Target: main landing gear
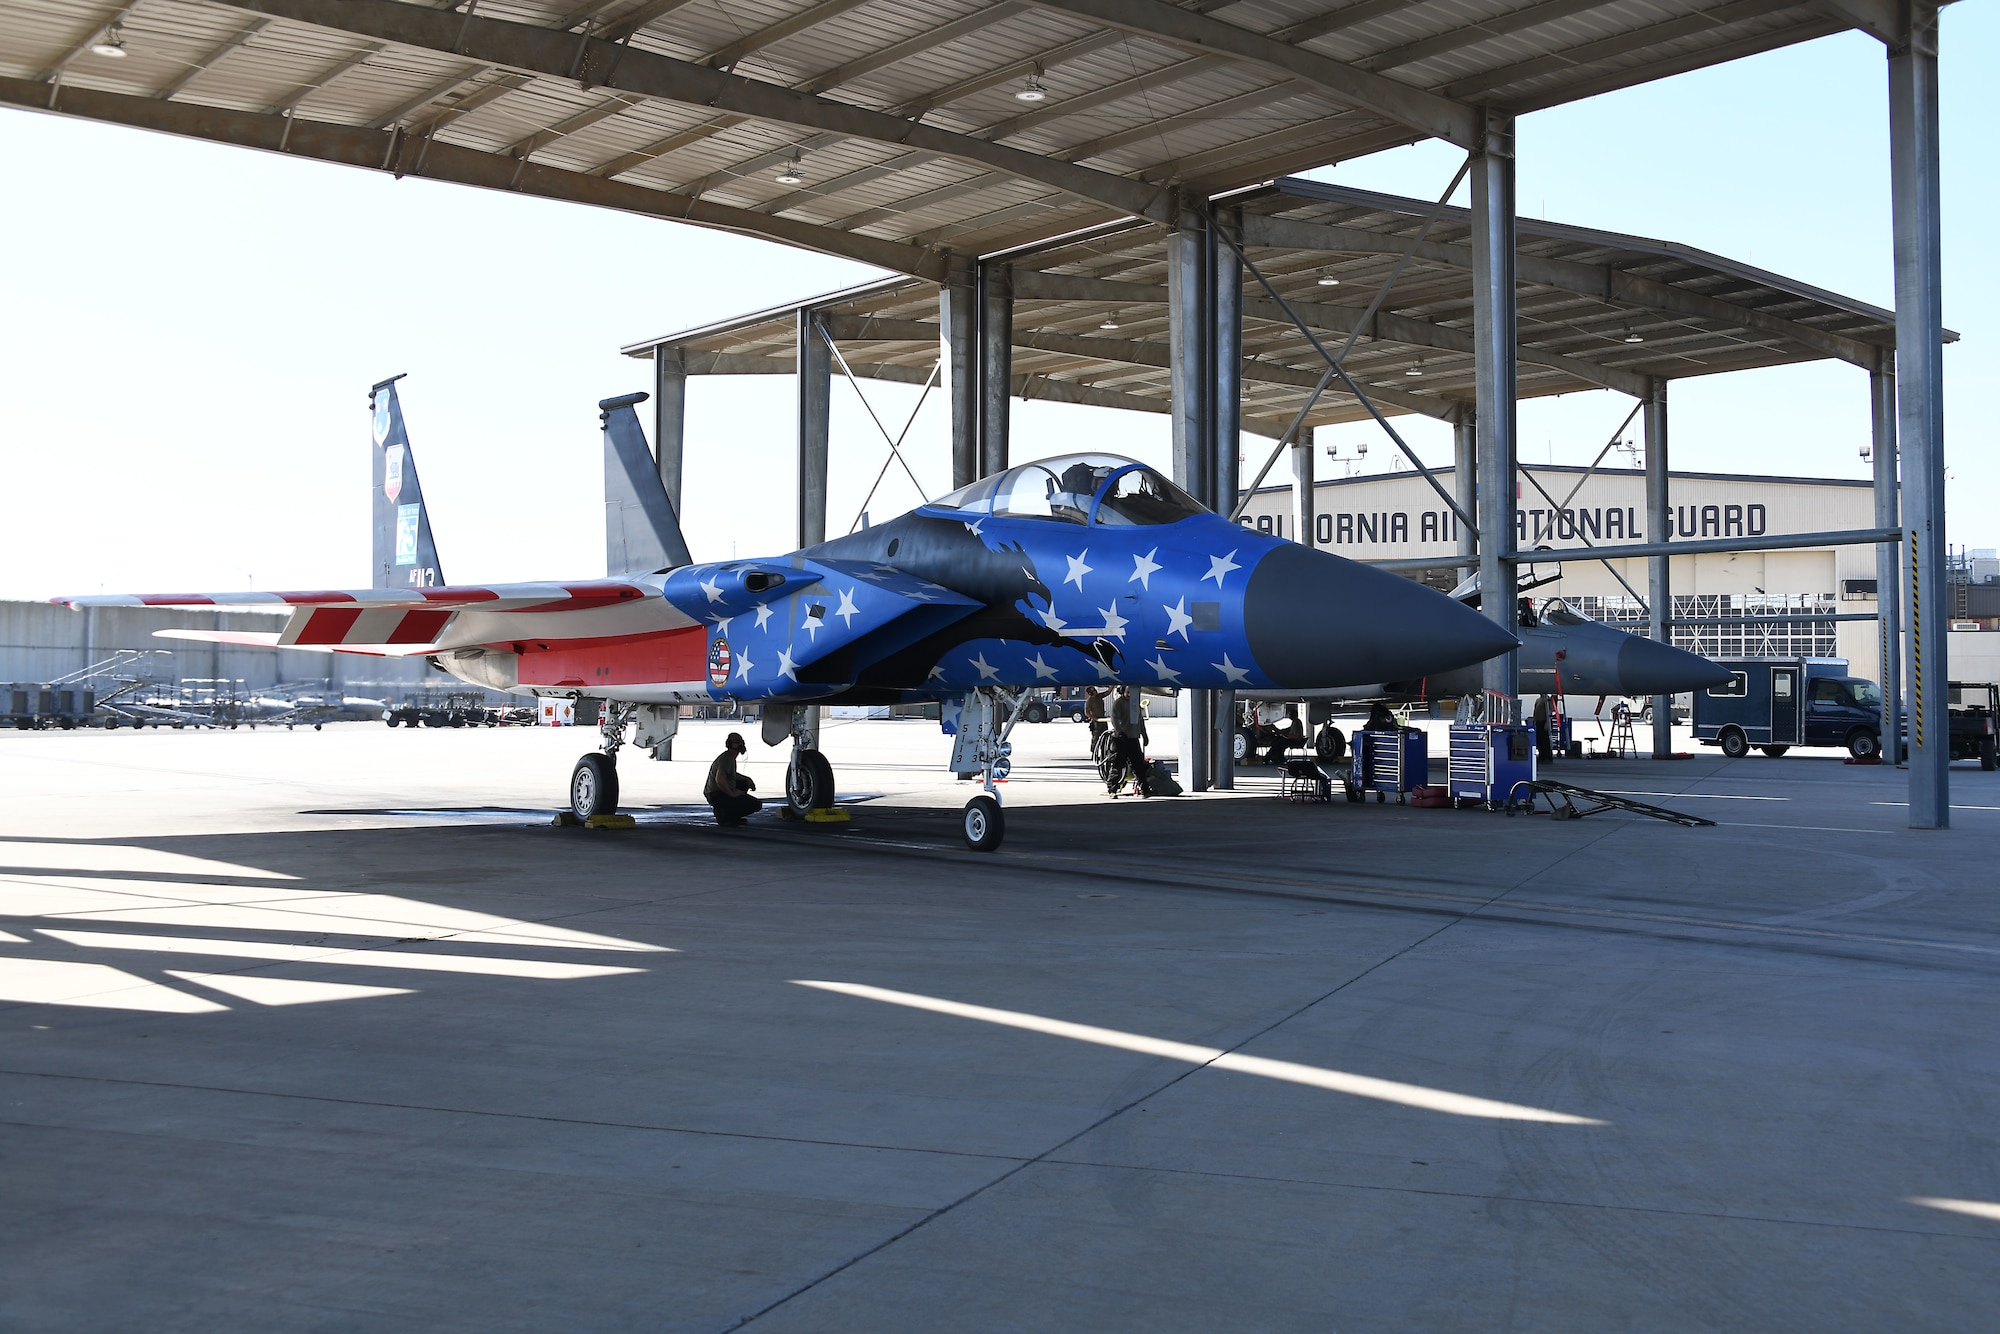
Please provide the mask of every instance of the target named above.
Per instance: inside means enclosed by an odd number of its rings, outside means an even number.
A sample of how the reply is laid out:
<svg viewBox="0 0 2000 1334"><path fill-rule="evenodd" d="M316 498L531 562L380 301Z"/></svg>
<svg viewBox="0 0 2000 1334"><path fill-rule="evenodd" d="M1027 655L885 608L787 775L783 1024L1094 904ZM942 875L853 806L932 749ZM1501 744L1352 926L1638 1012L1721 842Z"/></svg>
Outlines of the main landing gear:
<svg viewBox="0 0 2000 1334"><path fill-rule="evenodd" d="M997 849L1004 836L1005 823L996 783L1007 778L1011 767L1011 744L1008 738L1019 717L1017 693L990 687L969 693L963 703L952 769L961 776L980 775L984 791L967 802L962 813L962 834L969 849L986 853Z"/></svg>
<svg viewBox="0 0 2000 1334"><path fill-rule="evenodd" d="M629 704L614 704L606 702L600 711L601 748L599 752L582 756L573 769L569 786L570 811L579 822L586 822L595 816L611 815L617 811L620 794L616 755L624 743L624 729L637 707Z"/></svg>
<svg viewBox="0 0 2000 1334"><path fill-rule="evenodd" d="M792 706L788 726L792 746L785 782L785 794L788 809L792 815L804 819L811 811L832 809L836 798L834 775L829 762L818 749L818 710L812 705Z"/></svg>

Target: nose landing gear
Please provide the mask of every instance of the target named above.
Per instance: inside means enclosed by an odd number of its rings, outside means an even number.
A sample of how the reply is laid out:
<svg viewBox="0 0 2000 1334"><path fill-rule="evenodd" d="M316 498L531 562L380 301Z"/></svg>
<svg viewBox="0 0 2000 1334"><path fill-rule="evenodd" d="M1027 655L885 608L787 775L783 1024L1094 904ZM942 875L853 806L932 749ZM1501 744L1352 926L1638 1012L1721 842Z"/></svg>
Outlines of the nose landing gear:
<svg viewBox="0 0 2000 1334"><path fill-rule="evenodd" d="M1007 778L1011 768L1011 742L1007 739L1021 714L1017 707L1021 694L990 687L970 693L963 702L951 770L962 776L980 775L984 791L970 800L962 811L962 834L969 849L987 853L998 848L1004 835L1004 817L996 784Z"/></svg>

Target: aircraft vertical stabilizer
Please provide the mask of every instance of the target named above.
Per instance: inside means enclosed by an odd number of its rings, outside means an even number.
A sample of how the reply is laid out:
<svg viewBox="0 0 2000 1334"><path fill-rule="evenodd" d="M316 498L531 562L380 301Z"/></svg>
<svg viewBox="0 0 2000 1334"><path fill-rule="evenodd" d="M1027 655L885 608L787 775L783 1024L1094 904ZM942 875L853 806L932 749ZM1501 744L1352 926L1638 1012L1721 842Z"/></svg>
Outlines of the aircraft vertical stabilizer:
<svg viewBox="0 0 2000 1334"><path fill-rule="evenodd" d="M646 573L691 564L691 557L634 408L650 396L643 392L600 401L603 429L607 575Z"/></svg>
<svg viewBox="0 0 2000 1334"><path fill-rule="evenodd" d="M434 542L396 388L401 374L371 387L373 458L373 551L372 588L440 586L446 582Z"/></svg>

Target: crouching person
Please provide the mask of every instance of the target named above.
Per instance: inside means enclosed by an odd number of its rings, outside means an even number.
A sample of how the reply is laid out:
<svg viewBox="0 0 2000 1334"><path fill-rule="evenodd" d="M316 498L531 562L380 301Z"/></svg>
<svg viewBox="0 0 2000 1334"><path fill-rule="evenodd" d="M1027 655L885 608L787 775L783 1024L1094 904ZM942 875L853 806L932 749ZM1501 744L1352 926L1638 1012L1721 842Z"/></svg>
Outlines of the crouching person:
<svg viewBox="0 0 2000 1334"><path fill-rule="evenodd" d="M750 794L754 788L753 780L738 773L737 758L746 752L747 746L739 732L727 736L724 750L711 765L703 794L713 811L719 825L728 826L742 825L748 817L761 809L762 801Z"/></svg>

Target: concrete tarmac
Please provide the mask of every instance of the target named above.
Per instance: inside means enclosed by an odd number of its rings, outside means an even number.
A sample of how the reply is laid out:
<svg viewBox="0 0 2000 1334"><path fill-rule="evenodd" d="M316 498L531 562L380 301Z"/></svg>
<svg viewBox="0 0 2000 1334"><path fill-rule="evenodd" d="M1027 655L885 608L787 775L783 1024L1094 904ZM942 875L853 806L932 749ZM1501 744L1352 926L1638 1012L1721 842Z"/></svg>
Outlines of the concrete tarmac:
<svg viewBox="0 0 2000 1334"><path fill-rule="evenodd" d="M1081 726L1021 727L1002 852L964 852L935 723L829 725L824 744L855 819L845 832L709 825L698 788L725 726L688 725L675 763L621 762L632 831L554 829L546 822L592 733L539 730L0 733L0 1320L6 1330L1340 1330L1961 1330L1991 1327L2000 1304L2000 1073L1996 848L2000 775L1954 765L1954 830L1906 830L1903 774L1816 755L1563 763L1552 775L1718 819L1698 830L1610 814L1572 822L1370 804L1288 805L1258 768L1230 795L1109 801L1089 770ZM750 773L776 793L784 759L751 733Z"/></svg>

